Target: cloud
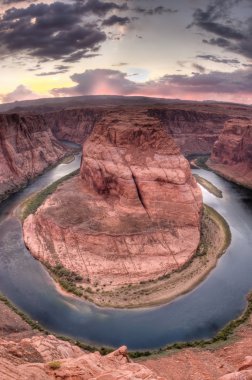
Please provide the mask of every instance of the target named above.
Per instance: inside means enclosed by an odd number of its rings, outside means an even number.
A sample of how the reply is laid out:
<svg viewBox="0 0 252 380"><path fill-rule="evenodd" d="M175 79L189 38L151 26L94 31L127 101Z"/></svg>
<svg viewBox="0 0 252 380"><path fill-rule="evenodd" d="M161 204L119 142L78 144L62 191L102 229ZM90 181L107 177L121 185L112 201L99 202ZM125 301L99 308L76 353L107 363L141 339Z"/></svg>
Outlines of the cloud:
<svg viewBox="0 0 252 380"><path fill-rule="evenodd" d="M195 26L207 32L215 35L217 37L206 38L202 41L207 44L217 46L249 58L252 58L252 41L251 37L252 29L252 17L245 19L238 20L232 17L232 11L234 7L245 0L214 0L209 3L205 10L198 8L193 15L193 22L187 27L190 28Z"/></svg>
<svg viewBox="0 0 252 380"><path fill-rule="evenodd" d="M200 54L202 55L197 55L196 58L198 58L211 61L211 62L220 63L221 63L233 66L241 64L240 63L240 61L236 58L222 58L215 55L207 54Z"/></svg>
<svg viewBox="0 0 252 380"><path fill-rule="evenodd" d="M51 93L55 96L95 95L103 94L114 95L140 95L192 99L200 98L201 99L217 99L224 100L223 95L229 99L238 98L245 95L252 101L252 68L236 70L231 73L216 71L208 73L201 72L190 75L166 75L156 80L148 81L142 83L138 83L128 78L126 73L116 70L100 69L92 70L88 70L81 74L75 74L70 78L77 84L70 88L64 88L54 89Z"/></svg>
<svg viewBox="0 0 252 380"><path fill-rule="evenodd" d="M26 100L37 99L41 97L39 96L23 85L19 85L14 91L8 94L2 95L0 95L0 96L2 103L10 103L16 101Z"/></svg>
<svg viewBox="0 0 252 380"><path fill-rule="evenodd" d="M39 0L3 0L3 5L11 5L20 3L24 3L24 2L28 3L32 3L32 2L34 3L38 1Z"/></svg>
<svg viewBox="0 0 252 380"><path fill-rule="evenodd" d="M206 70L203 66L196 63L193 63L192 66L194 69L201 73L204 73Z"/></svg>
<svg viewBox="0 0 252 380"><path fill-rule="evenodd" d="M122 17L115 15L113 15L103 21L102 24L104 26L112 26L117 24L120 25L126 25L130 23L130 19L127 17Z"/></svg>
<svg viewBox="0 0 252 380"><path fill-rule="evenodd" d="M106 40L106 33L100 29L98 21L95 17L104 17L111 11L118 11L127 9L127 3L118 4L114 2L105 2L98 0L89 0L85 1L77 0L69 2L56 1L49 4L43 3L32 3L24 8L17 8L13 7L6 10L2 15L0 26L0 41L2 56L5 55L23 53L44 60L62 60L68 62L78 61L82 58L89 58L95 55L101 44ZM107 19L105 25L112 25L116 23L130 22L128 18L121 18L118 16L114 15Z"/></svg>
<svg viewBox="0 0 252 380"><path fill-rule="evenodd" d="M141 7L137 7L133 9L133 11L146 15L151 15L149 16L157 15L161 15L167 13L173 14L178 12L178 10L176 9L167 8L163 6L157 6L157 7L149 9L146 9Z"/></svg>
<svg viewBox="0 0 252 380"><path fill-rule="evenodd" d="M125 62L118 62L120 63L112 64L113 67L121 67L126 66L129 64Z"/></svg>
<svg viewBox="0 0 252 380"><path fill-rule="evenodd" d="M118 70L102 69L98 69L94 70L88 70L81 74L75 74L70 77L77 85L71 88L67 88L55 89L51 91L54 96L66 96L83 95L87 94L91 95L106 94L118 94L127 95L135 92L137 87L137 86L134 82L127 79L127 74L124 73Z"/></svg>

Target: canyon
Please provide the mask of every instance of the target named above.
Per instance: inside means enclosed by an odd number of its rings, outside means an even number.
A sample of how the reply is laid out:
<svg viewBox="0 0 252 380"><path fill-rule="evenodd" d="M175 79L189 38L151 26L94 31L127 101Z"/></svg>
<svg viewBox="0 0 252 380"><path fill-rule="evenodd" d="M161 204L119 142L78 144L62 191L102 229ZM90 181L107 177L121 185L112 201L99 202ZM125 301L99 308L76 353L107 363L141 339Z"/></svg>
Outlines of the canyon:
<svg viewBox="0 0 252 380"><path fill-rule="evenodd" d="M80 100L67 101L63 99L61 103L43 104L35 106L39 102L34 102L34 106L15 109L16 113L9 107L8 113L0 113L0 157L2 162L0 176L0 202L12 193L17 191L49 167L57 162L69 152L60 140L67 140L79 144L83 144L101 118L109 110L128 113L143 112L148 116L156 118L160 124L174 139L184 155L202 154L210 154L214 145L220 136L226 122L235 117L247 117L251 112L251 107L215 103L211 104L184 102L169 102L165 104L158 100L122 98L97 97L93 102L91 98L83 104ZM214 164L216 159L212 156ZM227 164L223 170L228 169Z"/></svg>
<svg viewBox="0 0 252 380"><path fill-rule="evenodd" d="M232 181L247 187L252 188L252 120L247 118L235 118L237 119L232 119L226 122L224 129L215 143L212 152L211 156L207 163L207 165L217 173Z"/></svg>
<svg viewBox="0 0 252 380"><path fill-rule="evenodd" d="M138 284L152 281L171 274L191 261L199 245L203 210L201 193L191 173L189 163L183 156L212 154L206 165L227 179L252 188L252 130L249 107L215 104L211 105L173 104L134 105L67 107L42 112L22 110L18 113L0 114L0 201L17 191L45 170L71 153L61 140L83 144L83 156L79 174L58 186L56 192L49 196L36 212L26 219L23 226L25 243L33 255L43 263L54 267L59 264L80 276L79 286L91 292L107 291L113 295ZM193 380L231 380L252 378L252 358L247 356L251 353L252 331L252 318L237 330L231 341L205 349L185 349L135 362L128 357L126 346L104 356L97 352L89 354L73 344L31 329L21 318L0 301L0 374L4 380L14 379L79 379L88 380L127 379L176 380L184 379Z"/></svg>
<svg viewBox="0 0 252 380"><path fill-rule="evenodd" d="M189 163L182 155L174 142L154 118L146 116L145 112L120 112L109 111L96 125L83 147L83 157L79 176L73 178L60 185L55 193L45 201L35 214L30 215L24 222L23 226L25 243L34 256L43 262L53 266L60 264L69 270L79 274L91 288L99 287L109 290L153 280L177 270L192 258L199 244L200 238L200 225L202 210L202 194L191 173Z"/></svg>

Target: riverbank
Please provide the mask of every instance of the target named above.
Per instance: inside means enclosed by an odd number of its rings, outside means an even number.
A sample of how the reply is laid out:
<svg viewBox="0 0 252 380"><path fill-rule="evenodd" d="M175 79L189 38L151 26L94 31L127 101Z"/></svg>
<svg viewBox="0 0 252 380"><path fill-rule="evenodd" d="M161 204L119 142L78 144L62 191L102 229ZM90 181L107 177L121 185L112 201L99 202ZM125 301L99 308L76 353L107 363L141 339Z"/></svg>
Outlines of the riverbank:
<svg viewBox="0 0 252 380"><path fill-rule="evenodd" d="M230 166L222 164L216 164L211 161L209 156L200 156L195 158L190 161L191 168L199 169L200 168L206 170L211 171L223 178L240 186L242 186L250 190L252 189L252 171L244 171L244 167L240 167L239 164L235 166ZM212 191L207 188L207 190ZM201 185L206 187L203 184Z"/></svg>
<svg viewBox="0 0 252 380"><path fill-rule="evenodd" d="M215 164L209 160L205 163L208 167L208 168L220 176L224 178L229 181L233 182L248 189L252 190L252 170L248 171L243 168L238 165L234 166L229 166L222 164Z"/></svg>

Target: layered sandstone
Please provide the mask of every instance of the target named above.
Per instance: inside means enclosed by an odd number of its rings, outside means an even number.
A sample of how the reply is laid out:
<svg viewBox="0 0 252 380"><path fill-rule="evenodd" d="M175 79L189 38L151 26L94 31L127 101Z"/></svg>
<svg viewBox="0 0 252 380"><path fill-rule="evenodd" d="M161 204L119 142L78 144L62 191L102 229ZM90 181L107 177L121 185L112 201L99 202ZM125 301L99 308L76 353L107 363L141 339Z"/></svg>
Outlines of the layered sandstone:
<svg viewBox="0 0 252 380"><path fill-rule="evenodd" d="M139 380L143 379L148 380L165 380L143 365L131 362L128 357L126 347L122 347L116 351L106 356L102 356L97 352L92 354L86 353L67 342L61 341L51 336L46 337L38 336L31 339L24 339L17 343L9 341L0 340L0 378L3 380L64 380L109 380Z"/></svg>
<svg viewBox="0 0 252 380"><path fill-rule="evenodd" d="M98 123L84 145L80 175L64 183L38 210L35 215L29 216L24 224L24 236L26 244L34 256L43 262L47 261L52 265L60 263L67 268L80 274L93 286L97 285L113 289L125 285L155 279L183 266L194 254L200 241L200 224L202 204L201 192L192 176L188 162L182 155L174 142L154 118L146 117L145 112L121 113L111 111Z"/></svg>
<svg viewBox="0 0 252 380"><path fill-rule="evenodd" d="M23 116L16 114L11 114L7 115L0 115L0 201L24 185L31 179L40 174L49 166L55 163L66 154L66 150L53 135L50 129L42 116L37 115Z"/></svg>
<svg viewBox="0 0 252 380"><path fill-rule="evenodd" d="M101 117L105 110L105 109L97 107L92 108L82 108L66 109L59 111L46 113L43 115L45 119L47 124L52 131L55 136L60 140L67 140L78 144L82 144L91 133L95 125Z"/></svg>
<svg viewBox="0 0 252 380"><path fill-rule="evenodd" d="M248 187L252 188L252 120L245 118L235 118L237 119L232 119L226 122L225 127L214 146L210 160L208 161L208 165L219 174L230 180Z"/></svg>
<svg viewBox="0 0 252 380"><path fill-rule="evenodd" d="M203 112L199 110L191 109L168 109L166 106L161 108L153 108L148 111L149 115L153 116L159 119L165 129L174 139L177 144L185 155L196 154L210 154L213 146L224 127L224 123L228 118L223 108L223 113L209 112Z"/></svg>

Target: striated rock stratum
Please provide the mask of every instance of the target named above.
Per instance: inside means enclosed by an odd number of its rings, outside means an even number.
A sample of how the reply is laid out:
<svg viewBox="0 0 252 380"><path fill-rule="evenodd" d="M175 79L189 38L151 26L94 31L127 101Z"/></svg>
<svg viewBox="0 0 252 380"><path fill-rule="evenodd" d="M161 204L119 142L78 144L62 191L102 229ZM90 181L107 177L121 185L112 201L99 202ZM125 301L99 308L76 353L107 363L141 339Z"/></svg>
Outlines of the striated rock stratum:
<svg viewBox="0 0 252 380"><path fill-rule="evenodd" d="M80 274L92 285L101 285L114 288L160 277L180 267L190 260L197 248L200 240L200 225L202 206L202 197L201 192L192 176L188 162L181 154L173 139L168 136L157 120L147 116L144 112L122 113L110 111L96 125L92 133L84 144L80 175L64 183L38 210L35 214L28 217L24 224L24 236L26 244L34 256L42 261L46 261L53 265L60 262L65 267Z"/></svg>
<svg viewBox="0 0 252 380"><path fill-rule="evenodd" d="M27 183L27 181L42 173L47 167L57 162L66 155L66 150L53 135L51 130L45 122L44 118L41 116L28 115L11 114L7 115L0 115L0 201Z"/></svg>
<svg viewBox="0 0 252 380"><path fill-rule="evenodd" d="M226 122L225 127L214 146L210 160L208 161L208 165L219 174L230 180L248 187L252 188L252 120L245 118L235 118L237 119L232 119Z"/></svg>

